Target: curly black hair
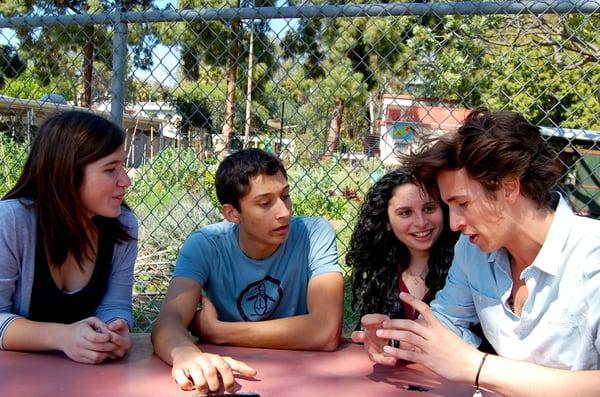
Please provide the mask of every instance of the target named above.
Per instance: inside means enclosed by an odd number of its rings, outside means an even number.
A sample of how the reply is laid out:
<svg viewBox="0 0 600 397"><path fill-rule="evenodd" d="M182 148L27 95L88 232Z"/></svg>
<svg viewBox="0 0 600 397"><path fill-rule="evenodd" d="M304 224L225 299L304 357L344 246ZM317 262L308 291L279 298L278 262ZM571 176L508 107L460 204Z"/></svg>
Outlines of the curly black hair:
<svg viewBox="0 0 600 397"><path fill-rule="evenodd" d="M361 208L357 224L351 238L349 251L346 257L346 262L352 269L352 291L353 301L352 306L361 316L367 313L383 313L395 318L403 318L402 306L398 296L399 292L399 276L410 265L410 254L408 248L386 227L389 221L387 213L388 203L396 187L408 183L414 184L430 194L432 198L439 200L439 194L437 187L425 186L409 168L401 168L385 175L370 189ZM440 201L444 219L442 232L432 248L428 263L429 270L425 282L428 288L435 293L443 287L454 253L454 245L458 238L458 233L451 231L449 224L448 207Z"/></svg>

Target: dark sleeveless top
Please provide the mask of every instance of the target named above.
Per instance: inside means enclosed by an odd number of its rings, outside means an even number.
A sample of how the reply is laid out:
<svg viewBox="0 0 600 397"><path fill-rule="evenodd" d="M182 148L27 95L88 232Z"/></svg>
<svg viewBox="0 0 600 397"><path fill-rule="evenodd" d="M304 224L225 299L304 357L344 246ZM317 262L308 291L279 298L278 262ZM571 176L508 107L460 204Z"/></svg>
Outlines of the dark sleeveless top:
<svg viewBox="0 0 600 397"><path fill-rule="evenodd" d="M70 324L95 315L96 310L106 292L111 266L115 239L101 232L98 243L98 253L93 273L87 285L77 292L71 293L66 293L58 288L51 275L41 235L39 232L37 236L36 249L35 270L28 318L33 321L52 322Z"/></svg>
<svg viewBox="0 0 600 397"><path fill-rule="evenodd" d="M403 317L399 317L402 318L411 320L415 320L419 317L419 313L415 310L408 304L402 301L401 302L403 310ZM432 300L434 295L429 288L426 293L422 299L423 302L429 305ZM409 289L404 282L401 275L399 275L399 291L402 292L410 293Z"/></svg>

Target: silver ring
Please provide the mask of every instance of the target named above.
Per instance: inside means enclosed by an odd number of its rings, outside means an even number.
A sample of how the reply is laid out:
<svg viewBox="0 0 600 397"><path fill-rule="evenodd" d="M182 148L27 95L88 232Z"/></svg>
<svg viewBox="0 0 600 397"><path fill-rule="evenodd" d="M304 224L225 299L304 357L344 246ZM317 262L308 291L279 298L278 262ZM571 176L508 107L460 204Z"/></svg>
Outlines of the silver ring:
<svg viewBox="0 0 600 397"><path fill-rule="evenodd" d="M400 342L399 340L389 339L388 342L388 346L395 347L393 348L399 349L400 347Z"/></svg>

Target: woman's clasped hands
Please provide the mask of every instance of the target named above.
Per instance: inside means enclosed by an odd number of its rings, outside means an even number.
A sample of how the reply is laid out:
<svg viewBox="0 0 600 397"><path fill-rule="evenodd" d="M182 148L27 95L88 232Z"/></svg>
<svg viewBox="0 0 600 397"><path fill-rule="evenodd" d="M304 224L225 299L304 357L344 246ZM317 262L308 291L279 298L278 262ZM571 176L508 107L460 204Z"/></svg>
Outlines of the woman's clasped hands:
<svg viewBox="0 0 600 397"><path fill-rule="evenodd" d="M94 364L99 363L107 359L113 359L123 357L129 350L131 346L131 341L128 324L124 319L117 319L107 324L95 317L90 317L75 323L66 325L59 336L59 341L60 349L69 357L75 361L90 364Z"/></svg>

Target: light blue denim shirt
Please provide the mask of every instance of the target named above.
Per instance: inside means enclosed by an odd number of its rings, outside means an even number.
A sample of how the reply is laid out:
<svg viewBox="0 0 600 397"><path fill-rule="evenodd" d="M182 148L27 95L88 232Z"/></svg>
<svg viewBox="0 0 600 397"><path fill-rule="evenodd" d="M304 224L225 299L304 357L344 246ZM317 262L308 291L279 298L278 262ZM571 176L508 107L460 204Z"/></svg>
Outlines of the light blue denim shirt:
<svg viewBox="0 0 600 397"><path fill-rule="evenodd" d="M438 318L466 341L478 346L480 340L468 330L469 325L480 322L485 335L498 354L503 357L531 362L550 367L575 370L600 369L600 221L575 216L565 201L561 198L546 239L534 262L521 273L521 279L525 281L529 293L520 318L510 310L508 301L511 295L512 283L508 253L503 249L490 253L483 253L463 235L456 244L454 259L445 286L436 296L430 306Z"/></svg>

